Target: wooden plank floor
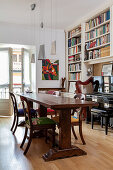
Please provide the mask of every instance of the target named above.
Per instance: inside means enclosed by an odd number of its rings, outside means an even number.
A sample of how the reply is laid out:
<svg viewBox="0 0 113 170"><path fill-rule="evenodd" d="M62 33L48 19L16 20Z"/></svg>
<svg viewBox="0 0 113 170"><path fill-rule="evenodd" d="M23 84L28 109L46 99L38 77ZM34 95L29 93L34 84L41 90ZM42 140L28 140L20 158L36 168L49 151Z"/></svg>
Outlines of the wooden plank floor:
<svg viewBox="0 0 113 170"><path fill-rule="evenodd" d="M83 132L86 143L86 144L87 145L83 146L80 140L76 141L74 139L72 134L72 142L75 146L76 145L87 152L87 155L84 156L61 159L49 162L44 162L44 160L40 157L48 150L50 146L46 144L43 138L39 139L33 139L33 141L30 148L28 153L27 156L23 156L23 151L24 150L20 149L20 144L22 140L24 132L24 128L20 128L19 126L14 136L10 130L10 128L12 123L12 119L10 118L0 118L0 170L112 170L113 168L113 130L108 129L110 130L107 136L105 135L104 130L105 129L101 129L99 125L95 125L93 130L91 129L91 125L86 125L84 122L83 127ZM77 136L79 137L78 133L78 129L76 126Z"/></svg>

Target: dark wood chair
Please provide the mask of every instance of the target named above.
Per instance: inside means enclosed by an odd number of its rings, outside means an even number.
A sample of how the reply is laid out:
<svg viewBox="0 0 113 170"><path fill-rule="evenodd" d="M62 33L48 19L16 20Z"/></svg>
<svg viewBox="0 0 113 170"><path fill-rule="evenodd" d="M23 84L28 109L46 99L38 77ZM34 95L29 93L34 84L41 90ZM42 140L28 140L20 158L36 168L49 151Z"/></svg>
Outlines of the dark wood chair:
<svg viewBox="0 0 113 170"><path fill-rule="evenodd" d="M71 116L71 125L73 134L76 140L78 139L75 132L74 127L75 126L79 126L79 132L81 140L84 146L86 143L83 137L82 130L82 116L83 115L79 114L79 119L78 119L73 116ZM59 128L59 116L54 117L52 118L57 124Z"/></svg>
<svg viewBox="0 0 113 170"><path fill-rule="evenodd" d="M9 92L13 105L14 118L13 123L11 129L11 130L13 133L14 134L18 126L24 126L25 121L22 121L20 124L19 121L20 116L21 117L25 117L24 112L24 110L22 109L18 109L17 104L16 98L13 92ZM37 115L36 111L33 109L31 109L31 111L32 115L36 117Z"/></svg>
<svg viewBox="0 0 113 170"><path fill-rule="evenodd" d="M91 111L91 126L93 130L94 122L95 118L100 118L101 120L101 126L103 129L103 117L105 120L105 133L107 136L108 130L108 126L110 118L112 118L113 116L112 110L108 109L110 110L102 110L98 108L92 108Z"/></svg>
<svg viewBox="0 0 113 170"><path fill-rule="evenodd" d="M20 117L24 117L24 110L22 109L18 109L17 107L17 103L15 95L11 92L9 92L13 105L14 118L13 123L11 129L11 130L13 133L14 134L16 130L18 125L19 125L19 119ZM24 122L23 123L24 125Z"/></svg>
<svg viewBox="0 0 113 170"><path fill-rule="evenodd" d="M78 139L75 132L74 127L75 126L79 126L79 132L81 140L84 146L86 143L83 137L82 128L82 115L83 109L81 110L80 108L78 112L79 114L78 118L74 116L74 112L78 110L73 110L71 118L71 122L72 132L76 140ZM85 99L85 95L81 94L76 94L75 98L77 98L83 100ZM59 128L59 116L56 116L52 118L57 124Z"/></svg>
<svg viewBox="0 0 113 170"><path fill-rule="evenodd" d="M52 130L52 144L54 147L55 143L55 134L56 124L53 120L46 117L33 118L31 115L30 103L29 102L26 98L21 96L20 98L21 98L22 103L25 115L25 132L23 140L21 144L20 148L22 148L24 144L26 139L27 139L27 133L29 128L30 132L28 139L28 143L24 152L25 155L27 153L32 141L33 133L34 131L39 130L43 130L45 131L46 141L47 144L47 130L50 129Z"/></svg>

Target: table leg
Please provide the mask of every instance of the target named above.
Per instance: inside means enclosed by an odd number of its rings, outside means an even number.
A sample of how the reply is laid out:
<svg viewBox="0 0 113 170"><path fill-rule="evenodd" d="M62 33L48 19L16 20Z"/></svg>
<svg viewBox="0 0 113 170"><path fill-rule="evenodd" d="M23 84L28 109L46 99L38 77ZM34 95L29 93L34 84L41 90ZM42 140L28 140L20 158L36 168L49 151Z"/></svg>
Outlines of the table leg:
<svg viewBox="0 0 113 170"><path fill-rule="evenodd" d="M71 110L69 110L65 109L67 110L62 110L60 114L59 115L59 149L69 149L71 146Z"/></svg>
<svg viewBox="0 0 113 170"><path fill-rule="evenodd" d="M59 148L57 149L50 149L47 153L43 155L43 159L46 161L51 161L59 158L63 158L67 157L76 156L86 155L87 153L79 148L74 146L73 148L71 145L71 110L69 109L64 109L60 111L59 118Z"/></svg>

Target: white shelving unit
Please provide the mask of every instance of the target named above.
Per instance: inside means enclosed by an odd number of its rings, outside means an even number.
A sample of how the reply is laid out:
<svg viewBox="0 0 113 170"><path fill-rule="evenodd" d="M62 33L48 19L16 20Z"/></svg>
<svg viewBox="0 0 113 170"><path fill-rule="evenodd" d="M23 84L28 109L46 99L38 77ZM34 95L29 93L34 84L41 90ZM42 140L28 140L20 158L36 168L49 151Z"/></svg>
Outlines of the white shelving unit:
<svg viewBox="0 0 113 170"><path fill-rule="evenodd" d="M89 17L85 17L81 19L81 23L76 24L72 26L66 30L66 77L68 84L67 82L67 87L70 82L76 83L77 80L70 79L69 74L72 74L77 72L72 70L69 70L69 66L75 64L81 64L81 69L77 71L80 71L81 76L79 80L84 81L90 77L88 76L87 77L87 72L88 68L92 68L93 71L94 64L95 65L101 63L113 62L113 4L111 5L109 4L97 10L91 14L90 13ZM95 50L100 50L102 55L102 51L103 49L103 52L106 47L110 48L108 49L109 53L105 53L105 55L92 58L88 58L87 60L84 60L86 56L86 47L85 47L87 43L89 43L93 41L98 41L96 40L100 39L105 36L108 36L109 34L110 40L110 41L102 43L96 46L93 46L88 49L87 50L88 53ZM104 21L97 25L95 25L86 30L86 23L90 22L89 21L94 19L102 15L106 16L105 15L104 13L108 12L106 11L110 11L110 19L108 16L107 20ZM71 61L67 60L72 56L70 53L69 55L69 50L80 45L81 47L81 51L77 53L71 53L75 56L78 54L82 55L81 56L80 61ZM105 30L102 32L97 31L101 34L95 34L95 36L91 37L90 36L87 40L85 35L92 31L99 30L97 29L102 29L103 27L107 27L104 25L108 25L109 23L109 28L107 31ZM69 47L69 40L70 40L75 37L78 37L76 36L81 36L81 41L79 44L71 45ZM80 26L81 26L81 31L80 33L76 33L69 36L69 34L70 32ZM93 76L93 72L92 74L91 76Z"/></svg>
<svg viewBox="0 0 113 170"><path fill-rule="evenodd" d="M68 84L69 86L70 82L77 82L75 81L80 80L81 76L81 25L78 25L78 26L74 28L67 32L67 35L68 39L67 37L68 44L67 42L68 54L68 59L67 57L68 67L67 65L68 69Z"/></svg>
<svg viewBox="0 0 113 170"><path fill-rule="evenodd" d="M93 59L106 56L107 55L105 54L110 55L110 8L109 8L99 14L98 14L92 18L85 22L85 47L86 45L87 56L85 56L85 60Z"/></svg>

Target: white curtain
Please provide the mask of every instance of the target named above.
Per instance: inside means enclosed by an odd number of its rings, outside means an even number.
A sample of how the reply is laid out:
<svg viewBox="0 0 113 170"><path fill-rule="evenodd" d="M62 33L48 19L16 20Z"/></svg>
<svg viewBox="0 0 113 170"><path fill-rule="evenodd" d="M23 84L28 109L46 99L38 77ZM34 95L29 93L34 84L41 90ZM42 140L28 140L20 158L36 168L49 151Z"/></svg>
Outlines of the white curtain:
<svg viewBox="0 0 113 170"><path fill-rule="evenodd" d="M0 85L8 85L9 83L9 59L8 50L5 51L1 50L0 51Z"/></svg>
<svg viewBox="0 0 113 170"><path fill-rule="evenodd" d="M26 85L30 85L30 61L29 52L25 50L24 53L24 83L25 87Z"/></svg>

